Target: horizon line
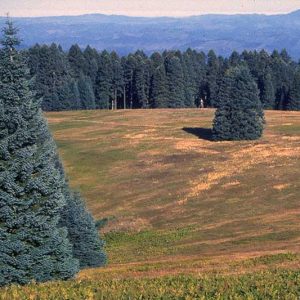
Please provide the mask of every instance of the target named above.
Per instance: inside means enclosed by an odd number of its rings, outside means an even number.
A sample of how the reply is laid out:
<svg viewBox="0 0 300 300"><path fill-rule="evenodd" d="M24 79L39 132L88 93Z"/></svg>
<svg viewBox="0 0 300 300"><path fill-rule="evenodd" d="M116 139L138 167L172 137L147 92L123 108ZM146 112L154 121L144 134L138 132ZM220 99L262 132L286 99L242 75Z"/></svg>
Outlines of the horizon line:
<svg viewBox="0 0 300 300"><path fill-rule="evenodd" d="M138 15L134 15L136 14L130 15L121 13L97 12L93 13L93 12L89 13L75 14L65 15L67 14L57 15L47 15L25 16L13 16L11 13L10 16L12 18L44 18L67 17L75 17L95 15L101 15L110 17L115 16L119 17L140 18L186 18L203 16L218 15L230 16L237 15L258 15L269 16L284 15L288 15L298 11L300 11L300 8L298 9L287 12L251 12L234 12L230 13L218 12L204 13L185 15L175 15L171 16L165 15L160 16L152 15L154 16L148 15L149 16ZM5 18L7 17L7 13L3 14L0 14L0 18Z"/></svg>

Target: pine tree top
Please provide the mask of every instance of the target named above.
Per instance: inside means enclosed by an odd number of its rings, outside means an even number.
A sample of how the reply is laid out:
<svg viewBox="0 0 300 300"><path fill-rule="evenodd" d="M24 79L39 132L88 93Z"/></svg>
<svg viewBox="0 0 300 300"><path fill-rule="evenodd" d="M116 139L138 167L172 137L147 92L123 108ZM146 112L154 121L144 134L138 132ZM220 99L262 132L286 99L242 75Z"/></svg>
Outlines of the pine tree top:
<svg viewBox="0 0 300 300"><path fill-rule="evenodd" d="M16 47L20 45L21 41L18 37L17 35L19 31L19 29L14 26L13 23L9 17L8 17L6 21L6 25L2 30L3 34L3 38L0 40L1 44L5 50L9 50L12 51L16 49Z"/></svg>

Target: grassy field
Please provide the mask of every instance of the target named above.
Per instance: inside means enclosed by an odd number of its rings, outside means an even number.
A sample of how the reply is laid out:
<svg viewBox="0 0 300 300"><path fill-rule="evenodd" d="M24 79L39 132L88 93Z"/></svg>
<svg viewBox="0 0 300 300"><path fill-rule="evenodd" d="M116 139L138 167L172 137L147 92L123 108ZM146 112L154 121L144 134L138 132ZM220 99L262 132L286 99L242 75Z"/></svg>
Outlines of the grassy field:
<svg viewBox="0 0 300 300"><path fill-rule="evenodd" d="M210 129L214 110L183 109L178 110L90 111L48 113L47 117L56 141L72 186L80 191L86 199L89 208L97 220L108 218L108 224L102 230L110 263L106 268L82 271L76 280L65 284L52 282L53 291L72 290L74 286L83 293L90 293L90 297L85 295L80 299L109 299L105 291L111 287L115 288L114 298L125 299L178 299L210 299L297 299L295 295L300 295L300 277L299 272L300 260L300 112L266 112L267 123L265 133L261 140L248 142L212 142ZM28 293L32 290L50 290L49 286L27 286ZM176 283L182 288L178 295L171 292ZM262 281L272 286L269 290L258 282ZM9 289L5 291L9 295L18 289ZM76 299L70 295L66 299ZM207 288L213 282L212 289ZM103 295L96 290L103 290Z"/></svg>

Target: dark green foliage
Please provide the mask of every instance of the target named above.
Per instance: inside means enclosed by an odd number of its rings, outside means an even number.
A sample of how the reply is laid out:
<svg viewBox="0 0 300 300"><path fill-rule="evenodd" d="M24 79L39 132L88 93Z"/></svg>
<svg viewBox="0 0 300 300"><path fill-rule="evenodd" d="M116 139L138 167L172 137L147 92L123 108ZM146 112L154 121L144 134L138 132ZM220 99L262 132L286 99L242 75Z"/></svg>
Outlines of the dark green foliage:
<svg viewBox="0 0 300 300"><path fill-rule="evenodd" d="M219 66L219 62L217 57L213 50L210 50L208 54L207 78L207 105L211 107L218 107L218 104L216 103L218 91L218 86Z"/></svg>
<svg viewBox="0 0 300 300"><path fill-rule="evenodd" d="M229 58L218 57L212 49L207 56L203 53L188 48L185 52L177 51L165 51L161 54L156 52L149 57L141 51L121 57L115 52L104 51L100 54L89 46L82 52L78 45L73 45L66 55L60 47L53 44L49 47L36 45L27 51L28 60L32 75L36 76L36 88L38 92L38 96L43 97L43 110L89 109L94 106L89 103L90 97L83 99L78 99L74 96L70 97L70 85L73 94L77 96L75 84L80 92L79 83L81 75L90 78L95 99L95 107L99 109L129 108L198 107L203 103L205 107L219 107L219 90L226 71L231 68L243 65L248 66L252 75L258 86L260 99L265 109L292 109L292 105L288 105L290 92L297 68L297 64L293 62L285 50L281 52L275 51L270 55L266 50L256 51L245 51L241 54L234 51ZM67 91L63 94L65 87Z"/></svg>
<svg viewBox="0 0 300 300"><path fill-rule="evenodd" d="M151 106L153 108L160 108L167 107L168 101L168 90L167 79L164 65L162 62L162 64L156 67L153 73L151 84L150 96Z"/></svg>
<svg viewBox="0 0 300 300"><path fill-rule="evenodd" d="M80 103L79 108L82 109L95 109L96 105L95 104L95 97L92 85L93 86L91 78L82 74L81 75L78 82L78 87Z"/></svg>
<svg viewBox="0 0 300 300"><path fill-rule="evenodd" d="M126 59L125 57L122 63L124 72L125 93L125 98L127 103L127 107L132 108L133 108L133 100L134 90L133 83L134 73L136 62L136 61L133 55L129 55Z"/></svg>
<svg viewBox="0 0 300 300"><path fill-rule="evenodd" d="M110 103L112 96L112 86L113 74L110 55L107 51L103 51L100 57L99 63L99 67L96 79L95 91L96 101L96 107L101 109L109 109L110 107Z"/></svg>
<svg viewBox="0 0 300 300"><path fill-rule="evenodd" d="M124 80L123 67L121 61L121 60L118 55L114 52L111 53L112 74L112 98L113 108L116 109L118 108L118 101L119 95L122 95L124 90Z"/></svg>
<svg viewBox="0 0 300 300"><path fill-rule="evenodd" d="M241 64L241 58L238 52L234 51L233 52L229 58L229 63L231 67L235 67Z"/></svg>
<svg viewBox="0 0 300 300"><path fill-rule="evenodd" d="M275 92L272 80L272 77L270 73L268 73L263 77L262 88L261 99L263 107L263 108L268 109L272 109L274 108L275 100Z"/></svg>
<svg viewBox="0 0 300 300"><path fill-rule="evenodd" d="M55 145L42 114L40 103L30 90L29 75L21 56L15 48L20 44L16 36L17 31L9 20L4 31L3 47L0 58L0 189L0 285L15 283L24 284L33 280L38 281L44 281L56 279L66 279L74 276L78 269L78 261L72 256L72 247L67 238L67 229L58 226L61 209L67 203L63 194L64 181L56 167L57 155Z"/></svg>
<svg viewBox="0 0 300 300"><path fill-rule="evenodd" d="M288 96L288 100L287 109L290 110L300 110L300 71L299 69L295 75L290 91Z"/></svg>
<svg viewBox="0 0 300 300"><path fill-rule="evenodd" d="M136 52L135 57L136 63L133 75L133 101L134 99L133 107L136 108L147 108L148 106L147 86L146 77L146 64L144 60L144 56L143 56Z"/></svg>
<svg viewBox="0 0 300 300"><path fill-rule="evenodd" d="M215 140L254 140L262 136L264 121L264 116L261 103L259 99L257 86L250 74L250 73L247 67L236 67L228 70L221 85L218 100L220 105L216 112L213 129L213 136Z"/></svg>
<svg viewBox="0 0 300 300"><path fill-rule="evenodd" d="M81 73L87 74L88 72L88 65L85 59L85 57L80 48L77 44L74 44L70 49L68 53L68 60L70 65L73 78L79 79Z"/></svg>
<svg viewBox="0 0 300 300"><path fill-rule="evenodd" d="M80 96L78 88L77 83L74 79L70 79L70 81L65 82L65 84L59 87L56 92L56 96L58 100L58 103L56 107L56 110L76 110L80 108Z"/></svg>
<svg viewBox="0 0 300 300"><path fill-rule="evenodd" d="M62 210L61 219L61 225L68 228L68 237L73 246L73 254L75 258L79 260L81 268L92 267L98 267L103 266L106 262L106 256L103 250L104 243L99 236L94 219L87 210L83 201L78 193L70 193L66 188L65 196L67 203L66 207Z"/></svg>
<svg viewBox="0 0 300 300"><path fill-rule="evenodd" d="M99 230L105 227L108 223L109 219L107 218L102 218L104 219L97 220L95 223L96 228Z"/></svg>
<svg viewBox="0 0 300 300"><path fill-rule="evenodd" d="M206 77L206 69L205 58L206 58L204 53L198 53L194 50L189 49L182 54L182 62L184 75L185 95L185 107L194 107L195 105L199 106L200 99L204 97L204 89Z"/></svg>
<svg viewBox="0 0 300 300"><path fill-rule="evenodd" d="M168 58L167 56L166 59L165 65L167 78L168 90L168 102L167 107L174 108L184 107L185 97L184 80L183 69L180 60L177 56L171 54Z"/></svg>
<svg viewBox="0 0 300 300"><path fill-rule="evenodd" d="M97 50L93 49L89 46L87 46L83 54L84 54L86 66L85 75L89 76L91 79L93 84L95 84L96 77L97 75L99 60L100 59Z"/></svg>
<svg viewBox="0 0 300 300"><path fill-rule="evenodd" d="M28 63L31 70L31 75L35 75L35 88L38 97L43 98L42 107L45 110L49 111L56 110L73 109L77 105L73 105L70 99L66 100L70 96L66 96L62 99L60 98L61 94L68 95L70 94L69 88L72 80L68 63L65 55L57 45L53 44L50 47L37 45L29 50L29 58ZM64 88L68 91L63 92Z"/></svg>

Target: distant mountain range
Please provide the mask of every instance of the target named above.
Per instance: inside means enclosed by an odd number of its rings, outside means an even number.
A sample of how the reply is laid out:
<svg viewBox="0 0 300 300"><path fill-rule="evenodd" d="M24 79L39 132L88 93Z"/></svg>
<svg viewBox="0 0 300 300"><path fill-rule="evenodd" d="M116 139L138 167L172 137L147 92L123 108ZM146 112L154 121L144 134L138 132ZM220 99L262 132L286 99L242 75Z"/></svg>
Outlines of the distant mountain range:
<svg viewBox="0 0 300 300"><path fill-rule="evenodd" d="M161 51L165 49L179 49L184 50L189 47L207 52L211 48L221 55L228 55L234 50L241 51L245 49L252 50L265 49L269 51L286 48L293 58L300 58L300 10L289 14L268 16L255 14L243 15L207 15L182 18L171 18L167 17L153 18L118 16L111 16L98 14L75 16L47 17L31 18L15 18L15 23L21 29L20 33L23 40L23 46L28 47L36 43L44 43L48 44L53 42L61 44L63 48L68 49L71 45L76 43L83 48L88 44L100 50L114 50L121 54L126 54L142 48L147 54L156 51ZM4 23L4 18L0 18L0 22Z"/></svg>

